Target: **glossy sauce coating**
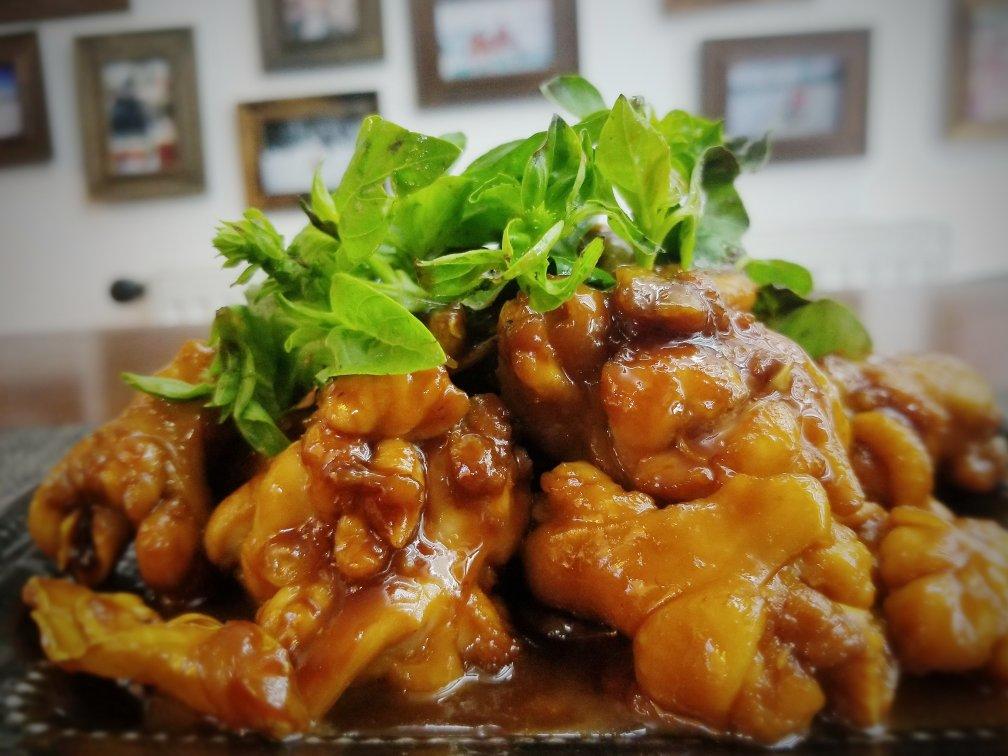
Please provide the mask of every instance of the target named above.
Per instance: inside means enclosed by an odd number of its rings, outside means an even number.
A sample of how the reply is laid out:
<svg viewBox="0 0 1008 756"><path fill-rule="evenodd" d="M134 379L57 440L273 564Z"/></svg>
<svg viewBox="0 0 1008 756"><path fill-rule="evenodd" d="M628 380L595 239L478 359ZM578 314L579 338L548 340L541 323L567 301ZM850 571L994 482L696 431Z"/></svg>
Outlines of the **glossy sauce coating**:
<svg viewBox="0 0 1008 756"><path fill-rule="evenodd" d="M770 743L807 730L814 716L825 707L856 727L880 723L889 709L896 681L883 630L872 614L871 555L848 528L833 521L822 485L809 476L779 475L759 478L738 474L709 498L658 509L648 495L623 490L590 464L575 463L562 465L543 477L545 500L539 512L541 522L526 542L524 553L530 585L540 600L613 625L633 640L635 677L641 688L659 707L717 730L740 733Z"/></svg>
<svg viewBox="0 0 1008 756"><path fill-rule="evenodd" d="M890 643L907 673L981 671L1008 680L1008 535L996 524L956 517L933 499L935 476L986 491L1003 476L1003 442L996 436L997 414L985 384L961 365L926 357L856 363L833 359L818 367L796 344L762 326L749 313L756 290L739 276L625 270L610 294L584 288L560 309L541 315L520 296L504 305L498 329L502 396L464 396L440 369L406 376L339 378L323 389L302 437L220 505L208 523L203 545L213 564L236 573L258 608L254 623L190 615L165 621L127 595L101 595L58 581L33 581L25 590L48 655L64 668L143 681L233 728L253 728L278 736L311 728L362 729L413 724L502 728L506 732L691 728L771 742L806 732L819 713L861 728L885 722L897 680ZM518 550L533 593L548 606L614 627L624 636L581 648L573 640L544 648L541 633L520 638L495 592L498 571ZM543 476L534 525L529 535L530 462L512 437L508 408L545 469L567 460ZM431 326L451 356L462 358L467 330L458 310L432 315ZM509 588L510 610L524 612Z"/></svg>
<svg viewBox="0 0 1008 756"><path fill-rule="evenodd" d="M520 297L506 305L501 315L499 374L505 399L514 407L524 430L550 459L590 461L625 488L647 494L660 513L726 497L743 475L765 483L783 475L812 476L825 490L836 529L848 525L858 533L860 559L836 559L827 570L807 555L801 562L819 581L811 588L864 613L860 632L849 625L832 636L818 617L841 616L810 598L809 609L789 611L791 631L859 641L874 649L871 664L854 665L858 674L831 672L852 686L846 693L824 684L822 658L808 664L793 638L783 644L824 692L774 679L763 685L782 710L746 720L732 709L743 688L728 670L682 669L680 660L691 655L675 643L706 642L719 649L718 630L734 626L731 639L746 636L728 611L715 610L708 627L688 602L675 632L640 634L635 618L661 615L639 591L673 597L681 589L658 580L661 570L639 565L696 557L696 545L655 541L646 524L658 514L628 514L602 531L587 528L589 505L571 520L545 481L546 502L525 551L529 580L542 600L616 626L634 640L636 656L649 658L646 647L677 647L665 660L636 664L638 681L652 699L675 712L764 739L802 730L818 707L830 706L860 725L882 720L894 678L872 597L830 593L831 582L872 587L874 552L881 565L880 594L889 634L908 672L1001 670L1006 592L1004 530L992 523L945 518L937 541L899 509L890 516L879 504L933 508L934 467L950 469L957 483L987 489L1002 477L996 411L986 385L958 363L940 358L908 358L874 378L877 361L861 364L830 360L826 375L792 342L769 331L723 299L713 282L699 276L652 273L621 269L611 295L585 289L554 313L536 314ZM699 562L711 569L733 566L759 552L752 543ZM666 690L677 679L696 697L704 679L722 694L717 707ZM769 519L765 526L775 539L802 528L798 513ZM752 653L736 646L734 656L743 669L758 669ZM606 495L583 494L603 517ZM748 581L772 593L778 578ZM783 560L767 574L794 574ZM741 534L753 523L740 515L734 529ZM743 585L728 592L735 600L751 590ZM750 492L741 499L754 507L758 497Z"/></svg>
<svg viewBox="0 0 1008 756"><path fill-rule="evenodd" d="M897 489L888 489L885 478L902 466L899 460L917 456L906 449L899 458L886 457L887 445L881 438L888 433L892 441L888 449L898 444L894 429L885 427L885 417L901 422L914 431L918 445L927 451L928 464L915 473L919 479L942 476L960 488L976 492L991 491L1004 481L1008 465L1008 442L999 432L1001 417L992 388L978 373L953 356L935 354L920 354L889 357L872 357L862 362L853 362L837 357L824 359L825 370L840 390L844 403L857 421L863 415L861 430L855 428L855 443L851 453L859 474L864 479L875 499L884 504L922 503L922 497L913 502L901 500L900 481L892 480ZM919 488L931 488L932 481L920 480Z"/></svg>
<svg viewBox="0 0 1008 756"><path fill-rule="evenodd" d="M871 527L882 515L865 497L847 457L850 431L836 388L796 344L758 323L749 313L734 309L720 296L712 281L694 273L672 276L626 268L617 271L617 286L611 295L584 288L558 309L543 315L532 310L520 295L501 311L499 372L503 398L513 410L523 430L551 460L588 460L622 484L647 493L663 504L686 501L714 493L735 473L758 475L797 473L812 475L825 486L834 515L853 528Z"/></svg>
<svg viewBox="0 0 1008 756"><path fill-rule="evenodd" d="M207 479L207 444L216 422L214 413L197 402L172 402L139 393L122 414L79 442L51 472L33 496L27 525L36 544L63 569L87 585L99 584L110 572L133 537L142 579L156 592L174 592L192 581L202 559L200 539L212 502ZM157 375L198 383L215 354L203 343L192 341L184 345L172 362Z"/></svg>

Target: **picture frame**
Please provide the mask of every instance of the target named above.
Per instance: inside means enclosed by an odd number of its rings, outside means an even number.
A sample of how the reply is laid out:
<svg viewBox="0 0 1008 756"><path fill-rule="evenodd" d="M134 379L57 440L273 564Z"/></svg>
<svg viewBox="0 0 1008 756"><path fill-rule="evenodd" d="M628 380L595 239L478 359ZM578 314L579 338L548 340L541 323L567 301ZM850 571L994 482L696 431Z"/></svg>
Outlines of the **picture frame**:
<svg viewBox="0 0 1008 756"><path fill-rule="evenodd" d="M0 23L41 20L62 17L129 10L130 0L3 0L0 4Z"/></svg>
<svg viewBox="0 0 1008 756"><path fill-rule="evenodd" d="M325 5L306 3L302 0L257 0L258 17L263 65L266 70L294 69L381 59L384 54L381 3L374 0L326 0Z"/></svg>
<svg viewBox="0 0 1008 756"><path fill-rule="evenodd" d="M866 152L870 42L870 30L856 29L818 33L714 40L705 42L702 49L702 110L706 116L724 119L726 131L733 136L758 137L770 130L773 141L771 161L782 161L860 155Z"/></svg>
<svg viewBox="0 0 1008 756"><path fill-rule="evenodd" d="M75 55L83 150L89 195L95 199L124 200L198 193L204 189L204 172L193 32L191 28L175 28L76 38Z"/></svg>
<svg viewBox="0 0 1008 756"><path fill-rule="evenodd" d="M262 209L276 209L296 207L301 197L309 193L314 171L321 166L327 186L337 185L353 152L360 123L369 115L378 112L378 94L373 91L359 92L242 103L238 105L239 138L247 204Z"/></svg>
<svg viewBox="0 0 1008 756"><path fill-rule="evenodd" d="M410 3L412 11L413 39L419 105L426 107L466 101L538 94L540 82L562 73L576 73L579 65L575 0L414 0Z"/></svg>
<svg viewBox="0 0 1008 756"><path fill-rule="evenodd" d="M34 31L0 37L0 167L45 161L50 158L52 152L43 76L37 35Z"/></svg>
<svg viewBox="0 0 1008 756"><path fill-rule="evenodd" d="M953 139L983 139L1008 137L1008 0L953 0L951 8L946 133Z"/></svg>

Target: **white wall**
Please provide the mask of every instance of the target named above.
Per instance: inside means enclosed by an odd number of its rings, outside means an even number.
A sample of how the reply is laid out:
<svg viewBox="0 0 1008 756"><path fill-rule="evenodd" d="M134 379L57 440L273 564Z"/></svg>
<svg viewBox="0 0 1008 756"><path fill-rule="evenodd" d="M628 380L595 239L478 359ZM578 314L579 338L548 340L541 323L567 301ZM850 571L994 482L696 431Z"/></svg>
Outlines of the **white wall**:
<svg viewBox="0 0 1008 756"><path fill-rule="evenodd" d="M407 0L384 0L386 58L381 62L298 72L264 73L261 67L253 0L132 0L132 11L39 23L54 153L51 163L0 170L0 333L135 324L152 317L144 308L115 306L105 294L109 280L119 276L186 280L187 270L210 271L213 263L209 241L217 220L236 216L244 205L234 106L240 101L376 89L384 116L430 134L461 129L470 136L469 156L493 144L544 127L552 109L537 98L421 110L416 106ZM691 13L666 13L660 0L578 0L582 71L611 98L621 91L644 94L660 108L698 106L700 43L708 38L865 26L873 29L868 155L861 157L776 165L743 180L744 196L754 220L752 237L756 253L768 254L798 238L814 257L817 235L881 224L897 229L917 227L951 240L955 275L975 275L1008 268L1003 246L1008 230L1008 142L954 143L943 138L946 0L768 0ZM88 201L85 192L72 64L73 38L80 35L176 26L194 26L207 182L206 193L190 197L111 204ZM277 224L289 232L300 222L295 213L277 213ZM217 291L221 277L207 272L208 290ZM2 34L32 27L22 24L1 28Z"/></svg>

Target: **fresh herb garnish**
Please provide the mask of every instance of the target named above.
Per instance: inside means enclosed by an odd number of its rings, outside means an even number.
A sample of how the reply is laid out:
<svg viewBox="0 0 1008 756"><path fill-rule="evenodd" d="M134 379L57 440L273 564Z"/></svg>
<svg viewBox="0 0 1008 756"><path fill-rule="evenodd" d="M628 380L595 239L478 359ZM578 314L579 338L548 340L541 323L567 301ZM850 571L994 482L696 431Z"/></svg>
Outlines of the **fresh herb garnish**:
<svg viewBox="0 0 1008 756"><path fill-rule="evenodd" d="M815 359L834 353L853 359L860 359L871 353L872 347L870 335L851 310L841 303L831 299L822 299L811 301L789 289L767 284L760 288L753 312L772 329L787 336L800 345L809 355Z"/></svg>
<svg viewBox="0 0 1008 756"><path fill-rule="evenodd" d="M721 123L676 110L660 118L644 100L620 96L610 109L596 88L579 76L561 76L543 85L543 94L579 119L571 124L557 115L545 131L491 149L458 174L449 173L466 142L461 134L427 137L372 115L362 123L354 154L338 187L331 193L317 174L302 207L309 222L288 244L259 210L248 210L241 220L222 224L213 242L226 266L241 269L235 283L248 285L247 304L219 310L210 337L218 355L202 382L195 384L157 377L125 376L133 387L174 401L208 398L256 450L272 456L289 443L277 422L313 388L338 375L403 373L442 365L447 357L419 317L439 307L460 303L474 311L489 307L505 289L517 287L540 312L560 306L583 283L606 288L614 279L601 265L605 244L597 232L600 220L627 245L638 265L721 266L742 260L741 237L750 222L733 184L740 171L763 163L769 150L766 141L725 140ZM857 351L834 304L806 301L812 279L779 261L750 261L745 269L761 286L760 315L801 342L814 356L829 351Z"/></svg>

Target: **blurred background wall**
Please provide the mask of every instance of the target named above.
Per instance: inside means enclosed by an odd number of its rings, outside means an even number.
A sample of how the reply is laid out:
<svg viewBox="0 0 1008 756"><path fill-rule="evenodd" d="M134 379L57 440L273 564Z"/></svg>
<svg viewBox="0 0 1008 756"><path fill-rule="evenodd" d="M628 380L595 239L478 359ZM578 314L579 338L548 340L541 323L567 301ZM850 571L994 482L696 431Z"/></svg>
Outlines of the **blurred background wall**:
<svg viewBox="0 0 1008 756"><path fill-rule="evenodd" d="M408 0L383 0L385 55L380 61L299 71L264 72L253 0L132 0L131 11L0 27L0 33L38 29L54 151L51 162L0 170L0 334L142 325L158 321L158 311L148 305L117 306L108 296L108 284L117 277L174 282L177 288L218 300L229 277L216 271L209 241L218 220L237 216L245 206L235 106L242 101L377 90L383 116L430 134L460 130L469 135L468 158L492 144L544 127L553 109L537 96L423 109L417 106ZM892 285L904 276L925 280L987 277L1008 268L1004 242L1008 226L1008 141L952 141L944 136L949 4L944 0L770 0L685 12L667 12L660 0L579 0L577 4L581 70L609 99L621 92L645 94L659 108L699 108L701 44L705 39L864 27L872 32L866 155L776 164L742 180L742 192L753 220L748 246L754 254L792 257L810 264L829 288L857 288L858 274L868 283ZM170 27L193 26L206 176L206 191L192 196L111 203L87 199L74 77L73 41L76 36ZM912 304L897 307L885 296L873 305L881 320L918 317ZM299 222L296 210L272 213L281 230L292 231ZM904 338L897 327L889 342Z"/></svg>

